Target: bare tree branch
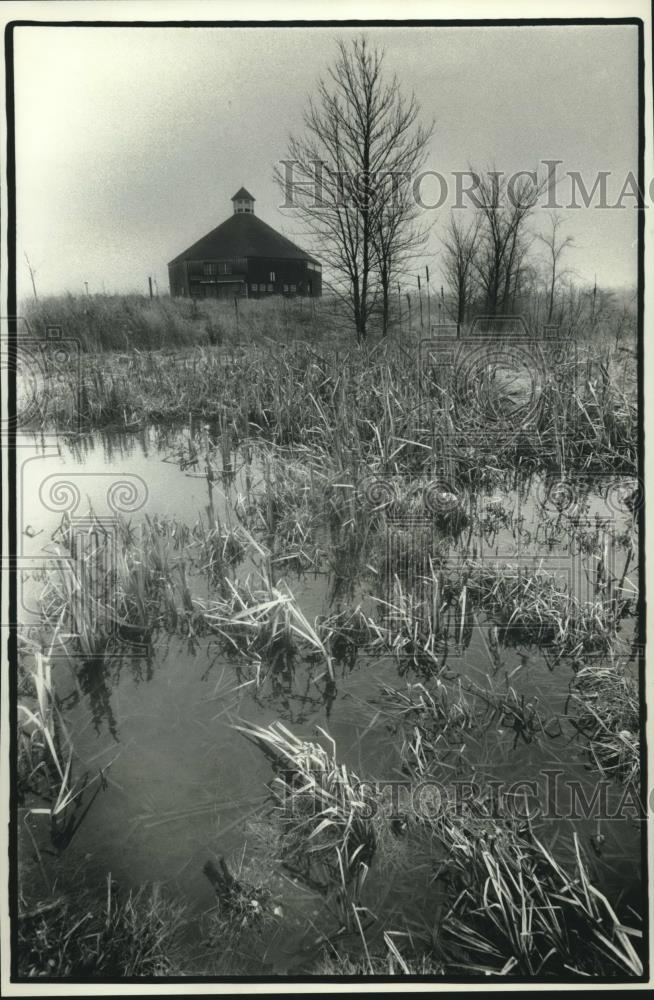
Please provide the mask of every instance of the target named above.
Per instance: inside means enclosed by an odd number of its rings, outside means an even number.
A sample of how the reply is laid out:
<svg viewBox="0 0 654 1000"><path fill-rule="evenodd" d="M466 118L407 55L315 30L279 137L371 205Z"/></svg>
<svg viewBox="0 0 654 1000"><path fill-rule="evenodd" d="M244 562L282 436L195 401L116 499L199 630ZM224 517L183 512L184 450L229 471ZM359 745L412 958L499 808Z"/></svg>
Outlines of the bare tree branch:
<svg viewBox="0 0 654 1000"><path fill-rule="evenodd" d="M333 276L331 288L346 305L354 322L358 341L366 340L370 318L381 294L384 333L388 324L391 281L408 258L423 245L427 234L417 226L418 212L411 199L411 177L422 163L432 130L418 125L419 106L413 95L406 101L395 76L388 82L383 82L383 51L370 48L363 37L348 45L339 41L336 61L318 85L315 99L310 100L304 116L304 134L289 138L287 161L275 170L275 178L290 208ZM287 171L290 165L293 180L290 192Z"/></svg>

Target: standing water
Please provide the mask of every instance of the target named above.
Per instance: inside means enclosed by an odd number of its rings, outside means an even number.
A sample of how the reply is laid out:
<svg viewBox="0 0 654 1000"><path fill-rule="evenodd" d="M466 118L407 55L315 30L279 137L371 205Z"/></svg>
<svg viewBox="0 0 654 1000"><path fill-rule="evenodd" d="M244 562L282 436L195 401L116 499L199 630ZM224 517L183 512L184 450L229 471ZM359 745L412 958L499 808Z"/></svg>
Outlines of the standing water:
<svg viewBox="0 0 654 1000"><path fill-rule="evenodd" d="M365 781L406 784L418 730L408 720L408 704L431 678L466 712L472 703L479 723L461 730L457 740L437 742L444 772L480 787L509 788L518 812L537 807L536 831L562 865L574 863L574 831L590 859L594 883L623 907L636 907L640 891L639 818L624 808L624 783L607 782L607 812L620 818L584 816L579 804L591 800L598 783L587 744L575 726L573 680L588 651L558 648L548 632L518 627L498 598L508 582L497 576L495 600L474 601L472 581L455 598L446 594L447 567L467 558L497 574L499 565L528 566L590 603L608 579L635 595L626 509L616 514L613 495L598 481L575 499L576 519L564 518L548 483L541 479L505 485L467 499L463 529L440 539L438 614L442 632L451 638L441 650L438 669L392 638L388 614L426 572L413 550L415 531L397 525L344 572L342 564L328 558L330 525L316 518L304 535L304 564L269 519L270 462L301 463L303 457L258 446L242 447L219 478L203 470L201 440L151 429L132 435L100 435L34 450L20 467L21 552L28 567L20 584L24 635L43 635L45 582L62 563L61 524L113 523L117 517L135 533L144 522L155 525L177 553L211 526L246 526L253 545L230 573L234 584L260 585L265 566L314 627L336 615L377 622L389 640L349 642L346 655L334 654L329 670L320 656L295 658L290 669L267 671L247 657L229 654L219 636L161 627L98 658L84 657L66 637L70 622L58 621L52 648L54 685L74 754L74 773L90 782L80 799L72 835L58 853L57 883L66 888L81 879L103 892L108 875L124 891L155 882L188 908L184 971L195 975L220 970L220 948L203 932L203 919L216 905L216 894L204 866L225 857L230 871L244 871L271 894L277 918L268 935L239 959L241 975L311 971L341 920L322 892L283 865L277 851L277 821L268 787L273 774L269 760L235 726L266 727L279 721L298 738L336 746L338 761ZM448 861L411 816L403 798L393 856L371 867L362 899L377 921L374 933L432 926L441 891L437 868ZM22 857L37 853L48 874L53 850L47 825L28 799L23 810ZM188 579L191 599L209 607L216 583L196 560ZM634 634L627 603L618 641L628 659ZM261 559L265 542L272 543L273 563Z"/></svg>

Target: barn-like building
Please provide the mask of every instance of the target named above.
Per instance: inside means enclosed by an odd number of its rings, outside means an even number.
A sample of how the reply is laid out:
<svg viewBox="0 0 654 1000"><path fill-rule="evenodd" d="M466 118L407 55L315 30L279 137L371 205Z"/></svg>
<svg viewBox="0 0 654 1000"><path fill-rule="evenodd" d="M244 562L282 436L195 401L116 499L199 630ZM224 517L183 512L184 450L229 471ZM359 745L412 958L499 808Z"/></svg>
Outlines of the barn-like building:
<svg viewBox="0 0 654 1000"><path fill-rule="evenodd" d="M320 262L257 217L254 212L255 199L244 187L232 197L233 214L216 228L168 263L171 296L201 298L262 297L276 295L320 297L322 293L322 270Z"/></svg>

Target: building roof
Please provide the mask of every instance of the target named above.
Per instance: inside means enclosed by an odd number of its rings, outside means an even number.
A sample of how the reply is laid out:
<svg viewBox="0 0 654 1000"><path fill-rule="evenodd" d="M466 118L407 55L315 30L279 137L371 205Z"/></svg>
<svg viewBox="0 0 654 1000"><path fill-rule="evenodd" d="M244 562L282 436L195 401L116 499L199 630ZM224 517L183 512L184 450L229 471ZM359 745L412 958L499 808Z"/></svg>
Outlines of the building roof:
<svg viewBox="0 0 654 1000"><path fill-rule="evenodd" d="M237 193L232 197L231 201L238 200L248 200L255 201L256 199L242 186Z"/></svg>
<svg viewBox="0 0 654 1000"><path fill-rule="evenodd" d="M247 258L303 259L316 263L320 262L252 213L233 214L216 228L168 263L173 264L183 260L207 260L238 257Z"/></svg>

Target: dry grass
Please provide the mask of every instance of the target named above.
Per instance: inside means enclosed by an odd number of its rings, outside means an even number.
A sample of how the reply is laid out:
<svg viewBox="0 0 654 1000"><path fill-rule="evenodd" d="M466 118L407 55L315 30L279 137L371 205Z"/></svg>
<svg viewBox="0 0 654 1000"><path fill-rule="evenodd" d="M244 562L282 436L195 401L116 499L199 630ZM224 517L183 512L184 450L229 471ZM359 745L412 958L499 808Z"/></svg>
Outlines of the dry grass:
<svg viewBox="0 0 654 1000"><path fill-rule="evenodd" d="M638 785L640 778L640 710L639 685L633 664L617 659L607 663L592 662L584 664L577 669L571 688L572 693L571 720L586 742L590 759L595 769L606 777Z"/></svg>
<svg viewBox="0 0 654 1000"><path fill-rule="evenodd" d="M53 683L50 657L37 650L33 653L33 666L31 670L24 665L20 666L23 692L18 702L18 785L19 799L25 811L24 817L33 816L48 819L50 842L58 852L67 847L87 814L98 791L105 786L104 772L100 771L91 779L87 770L80 776L75 776L76 766L74 747L61 713ZM86 791L97 781L95 792L89 801L84 801Z"/></svg>
<svg viewBox="0 0 654 1000"><path fill-rule="evenodd" d="M610 975L642 976L642 961L633 943L641 938L640 930L624 926L607 897L594 884L574 833L574 871L566 870L535 834L530 820L510 816L499 821L483 798L467 801L464 811L453 805L419 824L441 861L434 860L434 882L442 884L447 904L440 923L429 942L414 934L411 944L417 960L405 961L393 934L385 933L386 957L370 952L360 914L371 915L361 899L361 890L371 868L375 868L383 843L393 839L388 816L380 809L370 809L378 794L337 760L335 745L326 732L319 730L332 749L297 737L280 723L265 727L250 725L237 727L270 759L276 775L270 786L278 807L283 861L306 883L340 899L343 928L360 934L362 951L353 959L332 945L320 967L342 974L351 969L378 975L386 966L408 975L415 967L453 974L546 977ZM420 706L442 721L443 711L451 722L453 706L436 703L422 687L418 694ZM415 692L409 691L409 710L416 708Z"/></svg>
<svg viewBox="0 0 654 1000"><path fill-rule="evenodd" d="M184 908L166 899L158 887L144 888L121 898L108 874L104 898L99 902L96 896L87 890L73 895L41 900L39 904L19 912L17 952L19 975L30 978L55 977L122 979L126 977L165 976L180 974L178 934L184 922Z"/></svg>
<svg viewBox="0 0 654 1000"><path fill-rule="evenodd" d="M271 760L276 775L270 786L276 801L282 831L281 853L284 864L310 885L324 892L336 888L347 896L347 902L341 897L345 920L352 920L351 906L355 904L376 850L376 823L370 816L364 790L355 774L337 761L334 741L319 727L319 732L331 746L329 752L319 743L300 739L279 722L266 727L249 724L236 727Z"/></svg>
<svg viewBox="0 0 654 1000"><path fill-rule="evenodd" d="M483 448L468 445L465 416L471 409L470 402L446 394L417 376L417 344L401 346L391 340L366 349L338 349L333 342L305 340L286 345L260 339L245 347L187 346L175 352L139 348L132 344L111 353L86 353L59 378L47 378L33 422L35 428L54 424L61 432L81 426L137 428L156 421L186 425L190 417L215 424L235 449L254 434L280 445L304 445L354 483L366 475L429 474L438 460L435 444L445 441L455 460L457 479L477 488L490 484L508 469L526 472L541 468L635 473L637 433L635 382L624 387L617 372L594 359L562 362L574 367L577 377L557 382L552 374L542 395L537 427L518 433L503 423L483 425L476 435L483 438Z"/></svg>
<svg viewBox="0 0 654 1000"><path fill-rule="evenodd" d="M338 328L339 316L336 304L327 298L318 300L273 298L264 300L239 300L237 314L232 299L226 302L172 298L166 295L152 299L143 295L104 295L76 296L70 294L26 300L22 306L22 314L36 336L44 337L48 326L60 327L65 338L75 341L83 352L108 351L155 350L196 346L247 343L268 338L282 343L300 338L320 340L333 335Z"/></svg>
<svg viewBox="0 0 654 1000"><path fill-rule="evenodd" d="M574 872L566 871L528 827L508 826L485 817L481 835L472 835L466 820L446 819L439 827L450 859L441 873L449 878L458 894L443 923L446 945L450 953L449 969L498 976L551 976L642 975L642 961L631 941L640 939L641 931L624 926L607 898L592 883L575 834L574 841L576 864Z"/></svg>

